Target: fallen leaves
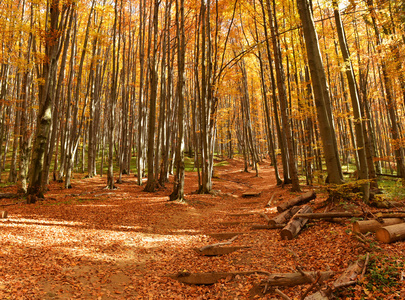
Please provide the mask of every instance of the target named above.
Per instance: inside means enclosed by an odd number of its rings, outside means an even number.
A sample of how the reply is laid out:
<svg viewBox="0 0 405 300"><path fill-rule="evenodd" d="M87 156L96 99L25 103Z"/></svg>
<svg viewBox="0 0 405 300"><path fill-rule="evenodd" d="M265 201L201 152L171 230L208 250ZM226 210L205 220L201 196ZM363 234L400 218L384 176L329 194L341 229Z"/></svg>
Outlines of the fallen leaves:
<svg viewBox="0 0 405 300"><path fill-rule="evenodd" d="M56 200L47 200L31 205L16 205L8 208L9 219L0 219L0 299L17 299L21 296L25 299L180 299L246 299L253 285L263 279L263 275L226 277L211 286L185 285L165 276L183 271L193 273L200 272L242 272L254 270L263 270L273 273L287 273L295 269L298 261L308 270L330 269L337 272L344 271L350 260L354 261L363 251L345 230L352 225L331 224L323 221L315 221L315 225L302 231L298 237L290 241L280 241L279 230L253 230L244 225L247 221L266 225L266 221L259 213L264 213L271 218L277 214L275 207L283 201L295 197L286 190L276 186L273 169L263 164L259 179L241 171L242 162L234 160L226 168L226 173L219 168L215 171L219 178L214 178L214 189L222 191L216 195L200 195L191 193L197 189L197 175L191 172L186 172L186 185L187 203L166 202L171 188L160 190L153 194L143 192L132 175L128 175L113 195L102 190L105 178L94 178L73 182L73 190L60 189L61 183L51 183L48 196ZM250 247L219 257L203 257L192 249L220 242L220 236L211 233L225 233L228 240L235 234L241 234L231 245ZM384 245L385 250L403 258L404 245ZM255 189L261 192L251 203L242 198L243 191ZM281 291L292 297L299 297L301 290L285 288ZM356 295L368 295L362 288L353 290ZM240 224L224 226L221 222L236 222ZM272 207L265 207L274 193ZM402 280L399 290L404 288Z"/></svg>

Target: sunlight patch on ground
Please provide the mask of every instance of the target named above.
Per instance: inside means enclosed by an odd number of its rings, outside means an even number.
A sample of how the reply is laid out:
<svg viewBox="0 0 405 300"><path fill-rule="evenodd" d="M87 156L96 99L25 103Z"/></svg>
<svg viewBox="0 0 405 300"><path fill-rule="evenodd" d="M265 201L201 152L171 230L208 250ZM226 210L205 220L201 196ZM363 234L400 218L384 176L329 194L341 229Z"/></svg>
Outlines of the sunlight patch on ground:
<svg viewBox="0 0 405 300"><path fill-rule="evenodd" d="M141 248L148 249L146 248L182 249L189 247L194 243L198 243L200 237L195 235L170 235L154 234L131 231L117 231L105 229L98 229L82 228L83 224L79 222L58 221L50 220L14 219L0 222L0 239L12 247L2 247L1 252L12 256L14 247L28 247L33 248L52 247L54 251L63 252L74 257L84 257L94 260L114 260L119 256L127 257L129 255L128 250L132 250L137 251ZM139 226L116 226L123 229L143 229Z"/></svg>
<svg viewBox="0 0 405 300"><path fill-rule="evenodd" d="M67 221L51 220L53 219L47 220L36 219L18 218L8 218L6 219L0 219L0 224L2 223L6 226L12 226L15 224L19 224L17 225L23 224L27 224L27 225L31 224L38 225L42 224L47 225L52 225L73 226L83 226L84 224L80 222Z"/></svg>
<svg viewBox="0 0 405 300"><path fill-rule="evenodd" d="M84 207L118 207L122 205L120 205L104 204L80 204L77 206Z"/></svg>
<svg viewBox="0 0 405 300"><path fill-rule="evenodd" d="M270 207L272 208L267 208L266 207L265 212L270 213L277 213L278 211L277 212L277 207Z"/></svg>

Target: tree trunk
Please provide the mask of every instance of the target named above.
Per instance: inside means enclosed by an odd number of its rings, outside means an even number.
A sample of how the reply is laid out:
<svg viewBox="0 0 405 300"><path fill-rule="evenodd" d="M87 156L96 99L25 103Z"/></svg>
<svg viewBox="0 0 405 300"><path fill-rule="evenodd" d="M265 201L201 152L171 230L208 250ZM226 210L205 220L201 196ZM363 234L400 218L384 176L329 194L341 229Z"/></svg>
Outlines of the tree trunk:
<svg viewBox="0 0 405 300"><path fill-rule="evenodd" d="M377 230L376 235L377 240L383 243L390 243L403 240L405 239L405 223L401 223L401 224L392 225L380 228L381 229Z"/></svg>
<svg viewBox="0 0 405 300"><path fill-rule="evenodd" d="M49 26L45 33L47 36L45 47L45 54L49 59L43 62L42 77L45 81L40 85L39 102L39 111L37 119L37 127L34 140L31 165L30 166L30 177L28 190L28 194L32 196L27 199L27 203L35 202L36 197L43 197L43 192L41 188L44 156L46 149L52 117L51 111L52 105L52 89L55 88L55 80L59 55L58 51L62 44L64 35L55 36L54 32L61 30L66 30L67 10L72 9L73 4L69 6L64 6L61 20L60 20L59 0L52 0L49 6Z"/></svg>
<svg viewBox="0 0 405 300"><path fill-rule="evenodd" d="M312 212L312 208L310 206L306 205L301 208L283 229L281 230L280 235L282 240L286 240L286 239L290 240L297 236L300 231L303 227L308 221L308 219L306 218L299 217L300 213L310 213Z"/></svg>
<svg viewBox="0 0 405 300"><path fill-rule="evenodd" d="M178 109L178 117L177 121L178 125L178 131L176 147L176 172L174 180L174 186L172 194L170 196L170 200L177 200L182 201L184 198L184 178L185 174L184 151L184 110L185 76L185 35L184 4L184 0L180 0L180 7L179 4L179 0L176 0L176 17L178 48L178 82L177 87Z"/></svg>
<svg viewBox="0 0 405 300"><path fill-rule="evenodd" d="M344 62L352 104L356 137L357 150L359 161L359 167L358 174L359 178L365 181L361 186L364 202L368 204L369 196L370 183L368 181L369 177L367 160L366 155L364 131L363 117L361 111L359 97L352 64L350 59L350 55L344 30L337 2L334 0L333 4L334 6L334 12L340 46Z"/></svg>
<svg viewBox="0 0 405 300"><path fill-rule="evenodd" d="M315 99L315 105L317 110L317 114L322 142L328 174L329 180L330 183L341 184L343 176L340 165L336 144L336 138L328 110L327 106L330 102L325 72L319 47L318 39L312 14L307 0L297 0L300 17L301 17L306 44L307 53L313 88Z"/></svg>

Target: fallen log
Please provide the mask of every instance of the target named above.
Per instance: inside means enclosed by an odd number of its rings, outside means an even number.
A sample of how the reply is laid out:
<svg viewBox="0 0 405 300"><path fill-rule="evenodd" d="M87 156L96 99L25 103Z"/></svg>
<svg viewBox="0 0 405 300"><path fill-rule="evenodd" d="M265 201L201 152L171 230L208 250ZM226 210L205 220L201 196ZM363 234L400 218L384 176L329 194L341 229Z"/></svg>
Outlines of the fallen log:
<svg viewBox="0 0 405 300"><path fill-rule="evenodd" d="M281 224L265 225L259 224L256 224L252 225L251 229L281 229L285 227L287 225L285 224Z"/></svg>
<svg viewBox="0 0 405 300"><path fill-rule="evenodd" d="M4 198L9 199L13 198L17 198L21 196L20 194L10 193L0 193L0 199Z"/></svg>
<svg viewBox="0 0 405 300"><path fill-rule="evenodd" d="M293 206L300 205L308 202L311 200L316 198L316 195L314 191L310 191L301 195L300 196L289 200L283 203L278 206L277 207L278 212L282 212Z"/></svg>
<svg viewBox="0 0 405 300"><path fill-rule="evenodd" d="M355 262L348 267L334 283L333 282L332 288L335 289L342 287L344 287L357 283L357 282L360 278L363 272L363 269L367 267L366 266L367 258L365 259L360 259Z"/></svg>
<svg viewBox="0 0 405 300"><path fill-rule="evenodd" d="M203 248L195 248L194 250L199 254L205 256L218 256L228 254L241 249L249 248L249 246L234 246L232 247L218 247L202 249Z"/></svg>
<svg viewBox="0 0 405 300"><path fill-rule="evenodd" d="M377 230L376 235L377 240L383 243L390 243L398 241L403 240L405 239L405 223L401 223L401 224L392 225L380 228L381 229Z"/></svg>
<svg viewBox="0 0 405 300"><path fill-rule="evenodd" d="M222 279L233 277L239 275L246 275L246 276L254 274L259 274L270 275L270 273L263 271L249 271L245 272L221 272L203 273L199 273L179 272L178 274L170 275L166 275L166 276L174 279L186 284L205 285L210 285L215 283Z"/></svg>
<svg viewBox="0 0 405 300"><path fill-rule="evenodd" d="M304 274L299 272L294 273L290 273L272 274L264 281L269 286L293 286L312 283L310 277L317 277L317 272L304 272ZM326 271L324 272L320 272L320 277L318 282L324 281L328 279L335 274L331 271Z"/></svg>
<svg viewBox="0 0 405 300"><path fill-rule="evenodd" d="M366 270L367 265L369 260L369 252L364 259L360 259L355 262L348 267L334 283L325 290L321 290L309 296L305 297L305 300L328 300L333 291L339 288L349 286L355 284L362 279Z"/></svg>
<svg viewBox="0 0 405 300"><path fill-rule="evenodd" d="M404 223L404 220L400 218L385 218L387 219L382 219L382 223L377 220L371 220L357 221L353 223L353 227L352 228L353 232L362 233L372 232L376 232L379 229L385 226L393 225L397 224Z"/></svg>
<svg viewBox="0 0 405 300"><path fill-rule="evenodd" d="M290 240L294 238L308 221L308 219L299 217L300 213L305 213L312 212L312 208L310 206L306 205L299 210L283 229L281 230L280 235L282 240Z"/></svg>
<svg viewBox="0 0 405 300"><path fill-rule="evenodd" d="M287 223L291 218L294 215L299 211L300 207L296 206L293 207L285 211L273 218L269 220L269 225L273 225Z"/></svg>
<svg viewBox="0 0 405 300"><path fill-rule="evenodd" d="M242 197L246 197L244 198L251 197L256 197L260 196L261 192L262 191L258 191L252 190L251 191L247 191L242 194Z"/></svg>
<svg viewBox="0 0 405 300"><path fill-rule="evenodd" d="M224 232L222 233L208 233L207 235L218 240L227 240L232 238L238 235L244 234L241 232Z"/></svg>
<svg viewBox="0 0 405 300"><path fill-rule="evenodd" d="M363 213L340 212L328 212L326 213L305 213L298 215L300 216L295 216L293 217L298 217L310 219L321 219L325 218L329 219L334 218L343 218L360 217L364 215Z"/></svg>
<svg viewBox="0 0 405 300"><path fill-rule="evenodd" d="M204 250L220 246L232 244L231 243L239 236L237 235L233 237L227 241L219 243L217 243L201 247L202 248L199 248L200 251L204 251Z"/></svg>
<svg viewBox="0 0 405 300"><path fill-rule="evenodd" d="M271 219L265 214L263 213L259 213L260 217L261 216L269 223Z"/></svg>
<svg viewBox="0 0 405 300"><path fill-rule="evenodd" d="M397 201L388 200L384 199L375 199L369 203L369 207L370 206L382 209L387 209L399 207L404 207L405 205L405 203Z"/></svg>
<svg viewBox="0 0 405 300"><path fill-rule="evenodd" d="M7 218L8 214L7 211L0 211L0 219L5 218Z"/></svg>
<svg viewBox="0 0 405 300"><path fill-rule="evenodd" d="M379 218L405 218L405 213L379 213L381 212L375 214L375 216Z"/></svg>

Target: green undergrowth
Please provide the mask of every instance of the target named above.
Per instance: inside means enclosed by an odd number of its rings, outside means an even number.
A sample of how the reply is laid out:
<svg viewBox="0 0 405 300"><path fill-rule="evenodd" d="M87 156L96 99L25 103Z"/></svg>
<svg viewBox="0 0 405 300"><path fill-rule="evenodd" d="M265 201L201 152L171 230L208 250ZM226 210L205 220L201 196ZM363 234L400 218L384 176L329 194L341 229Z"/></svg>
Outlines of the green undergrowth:
<svg viewBox="0 0 405 300"><path fill-rule="evenodd" d="M403 278L405 270L404 267L404 257L397 257L382 253L375 253L370 255L370 257L364 277L358 284L350 287L343 288L334 294L334 299L375 299L379 300L390 299L403 299L399 287Z"/></svg>

